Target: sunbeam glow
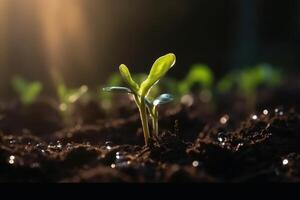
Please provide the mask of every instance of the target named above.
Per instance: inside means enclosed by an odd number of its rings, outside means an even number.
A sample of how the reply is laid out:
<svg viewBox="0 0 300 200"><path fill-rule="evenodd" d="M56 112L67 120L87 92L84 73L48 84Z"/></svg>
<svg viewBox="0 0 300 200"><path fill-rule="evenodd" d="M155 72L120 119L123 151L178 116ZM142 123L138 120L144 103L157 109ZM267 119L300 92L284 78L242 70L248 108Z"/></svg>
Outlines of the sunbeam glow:
<svg viewBox="0 0 300 200"><path fill-rule="evenodd" d="M50 1L35 1L36 6L41 10L39 14L40 24L42 33L43 43L45 46L45 51L47 62L47 66L55 84L64 81L60 73L63 67L71 63L66 63L66 58L71 54L77 59L76 62L83 66L91 66L92 60L92 54L90 48L90 42L89 40L90 34L84 14L82 10L82 5L83 1L79 0L66 1L56 0L52 0ZM67 47L70 52L65 51Z"/></svg>

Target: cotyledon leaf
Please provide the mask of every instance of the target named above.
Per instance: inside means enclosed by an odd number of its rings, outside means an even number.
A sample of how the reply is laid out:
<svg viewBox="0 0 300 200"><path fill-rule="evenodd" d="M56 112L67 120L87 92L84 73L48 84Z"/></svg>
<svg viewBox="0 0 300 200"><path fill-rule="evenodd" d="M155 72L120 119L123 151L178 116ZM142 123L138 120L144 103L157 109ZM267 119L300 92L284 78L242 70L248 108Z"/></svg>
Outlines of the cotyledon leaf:
<svg viewBox="0 0 300 200"><path fill-rule="evenodd" d="M138 84L132 79L129 69L125 66L127 65L121 64L119 68L120 73L122 77L127 83L133 92L134 91L136 94L139 90L139 88Z"/></svg>
<svg viewBox="0 0 300 200"><path fill-rule="evenodd" d="M142 82L142 83L138 91L141 96L147 96L152 86L156 84L169 70L172 66L173 67L176 61L176 57L174 54L170 53L169 53L157 59L154 63L146 80Z"/></svg>

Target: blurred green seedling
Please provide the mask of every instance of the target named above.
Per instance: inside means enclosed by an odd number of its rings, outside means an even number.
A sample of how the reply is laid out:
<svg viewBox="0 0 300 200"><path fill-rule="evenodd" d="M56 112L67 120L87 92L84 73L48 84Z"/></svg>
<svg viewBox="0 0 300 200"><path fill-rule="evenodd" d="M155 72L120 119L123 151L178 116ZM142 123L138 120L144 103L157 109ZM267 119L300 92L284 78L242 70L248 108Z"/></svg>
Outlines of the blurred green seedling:
<svg viewBox="0 0 300 200"><path fill-rule="evenodd" d="M88 92L88 87L85 85L80 86L82 87L76 88L68 88L64 85L66 84L59 84L57 89L57 93L59 100L59 108L61 112L65 112L69 109L70 105L71 105L81 98L82 96Z"/></svg>
<svg viewBox="0 0 300 200"><path fill-rule="evenodd" d="M181 95L186 94L191 91L193 86L197 86L198 85L205 89L211 89L212 85L213 87L214 77L213 73L211 70L208 66L200 64L195 64L197 65L192 66L190 70L186 76L183 80L179 82L179 91Z"/></svg>
<svg viewBox="0 0 300 200"><path fill-rule="evenodd" d="M20 101L25 105L29 105L36 101L37 98L41 92L43 88L43 87L42 83L38 82L39 81L30 82L26 80L19 76L15 76L12 80L12 84L13 88L15 91L19 96Z"/></svg>
<svg viewBox="0 0 300 200"><path fill-rule="evenodd" d="M149 100L149 95L152 89L159 81L174 65L176 61L176 58L174 54L170 53L163 56L157 59L154 63L147 77L139 84L133 79L131 74L129 70L125 64L121 64L119 68L120 73L124 81L127 83L128 87L124 87L114 86L103 88L104 91L111 92L123 92L132 95L139 110L144 136L146 146L147 145L151 136L149 131L148 116L150 115L153 120L153 126L154 134L157 134L158 126L156 129L158 116L156 108L160 104L159 100L161 96L154 100L153 102ZM157 113L155 114L153 113L153 109ZM164 100L161 98L161 102Z"/></svg>

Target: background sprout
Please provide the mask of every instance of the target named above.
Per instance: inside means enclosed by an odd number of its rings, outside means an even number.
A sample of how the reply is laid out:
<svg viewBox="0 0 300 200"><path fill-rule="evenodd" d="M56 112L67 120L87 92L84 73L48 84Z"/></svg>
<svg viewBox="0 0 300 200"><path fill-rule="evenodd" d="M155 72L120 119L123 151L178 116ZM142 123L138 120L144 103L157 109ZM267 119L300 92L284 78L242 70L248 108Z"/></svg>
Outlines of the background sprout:
<svg viewBox="0 0 300 200"><path fill-rule="evenodd" d="M12 85L14 89L18 94L21 101L24 105L28 105L33 103L36 99L42 90L43 86L40 82L34 81L36 82L29 82L22 78L18 76L15 76L12 81Z"/></svg>
<svg viewBox="0 0 300 200"><path fill-rule="evenodd" d="M179 91L181 95L188 94L186 93L190 92L192 87L198 84L202 87L206 89L210 89L212 87L214 80L213 72L211 70L208 66L200 64L195 64L197 65L192 66L185 79L179 83Z"/></svg>
<svg viewBox="0 0 300 200"><path fill-rule="evenodd" d="M158 115L152 115L153 106L149 107L149 94L154 85L168 72L171 67L175 64L176 58L174 54L170 53L163 56L157 59L152 66L149 74L146 78L140 85L135 81L133 79L127 66L123 64L120 65L119 70L121 75L123 79L127 84L129 88L121 87L113 86L115 87L107 87L102 89L105 91L114 92L124 92L133 95L136 104L139 110L144 136L146 146L147 145L150 137L147 108L149 113L155 121L155 125L153 128L158 131L158 126L156 129ZM156 99L156 103L163 102L163 97ZM154 110L156 111L156 107Z"/></svg>
<svg viewBox="0 0 300 200"><path fill-rule="evenodd" d="M59 109L63 112L67 111L70 105L74 103L85 94L87 93L88 89L89 88L85 85L82 85L82 86L76 89L71 88L67 88L64 84L60 84L57 89L57 91L60 103Z"/></svg>

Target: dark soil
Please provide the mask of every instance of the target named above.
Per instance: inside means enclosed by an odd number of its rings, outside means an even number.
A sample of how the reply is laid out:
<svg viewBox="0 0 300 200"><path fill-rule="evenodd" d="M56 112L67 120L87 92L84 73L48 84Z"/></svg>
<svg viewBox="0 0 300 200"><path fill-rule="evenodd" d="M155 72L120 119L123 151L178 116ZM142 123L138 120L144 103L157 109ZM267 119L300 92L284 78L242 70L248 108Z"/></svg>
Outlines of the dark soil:
<svg viewBox="0 0 300 200"><path fill-rule="evenodd" d="M101 109L97 103L93 102L82 104L76 104L72 112L72 123L66 127L56 105L48 100L41 100L30 106L23 106L17 102L1 104L0 109L0 182L296 182L300 181L300 116L297 105L293 102L277 107L270 103L268 108L267 100L260 97L256 113L248 110L236 110L225 107L227 101L223 101L223 109L217 109L214 113L204 112L203 103L197 101L192 105L188 106L182 105L169 106L160 111L160 134L158 138L152 138L148 147L144 146L144 141L137 110L131 105L120 106L116 109L107 113ZM237 105L237 101L231 101L233 105ZM276 96L270 94L270 99ZM221 120L222 116L227 116Z"/></svg>

